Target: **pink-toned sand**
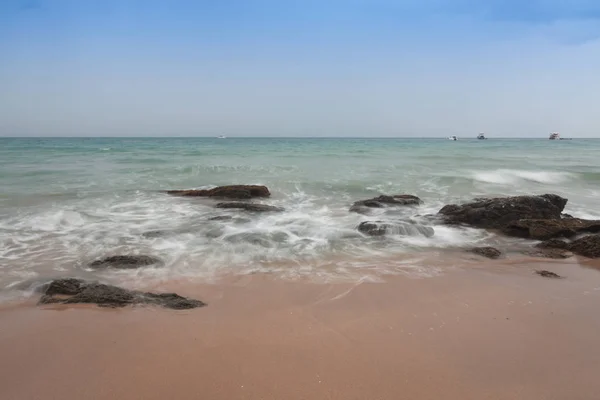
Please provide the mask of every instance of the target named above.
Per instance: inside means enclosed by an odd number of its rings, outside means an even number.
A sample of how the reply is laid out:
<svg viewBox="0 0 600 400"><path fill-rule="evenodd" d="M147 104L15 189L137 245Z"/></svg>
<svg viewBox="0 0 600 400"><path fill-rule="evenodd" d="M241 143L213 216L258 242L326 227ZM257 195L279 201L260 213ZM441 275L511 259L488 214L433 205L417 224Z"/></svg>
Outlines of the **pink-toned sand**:
<svg viewBox="0 0 600 400"><path fill-rule="evenodd" d="M389 278L386 283L336 284L293 283L259 275L234 278L212 285L178 286L178 292L209 302L206 308L180 312L152 308L102 309L87 306L41 308L28 304L8 305L0 309L0 400L57 399L138 399L151 400L318 399L505 400L591 400L600 399L600 271L572 262L567 263L497 262L474 269L452 271L434 278L414 279L400 276ZM546 279L531 273L536 268L545 268L566 276L562 279Z"/></svg>

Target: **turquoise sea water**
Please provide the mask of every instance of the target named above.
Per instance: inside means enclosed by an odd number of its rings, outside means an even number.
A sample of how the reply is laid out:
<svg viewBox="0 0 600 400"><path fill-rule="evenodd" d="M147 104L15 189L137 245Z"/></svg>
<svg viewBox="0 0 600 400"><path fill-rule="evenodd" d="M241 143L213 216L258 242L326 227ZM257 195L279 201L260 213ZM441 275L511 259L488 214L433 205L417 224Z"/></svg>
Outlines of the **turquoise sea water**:
<svg viewBox="0 0 600 400"><path fill-rule="evenodd" d="M414 219L437 212L444 204L465 201L477 196L556 193L569 198L566 212L583 217L600 217L597 200L600 190L600 140L551 141L542 139L510 140L380 139L169 138L0 138L0 288L9 288L24 281L52 276L92 274L84 266L98 257L115 254L151 254L165 260L165 267L133 272L104 272L103 279L207 279L223 273L244 273L266 271L289 276L310 275L329 279L403 272L427 275L432 267L420 259L423 254L500 240L487 232L436 226L434 238L394 235L384 238L367 238L358 233L355 227L364 220ZM286 208L282 214L252 215L214 209L214 202L202 199L174 198L159 192L168 189L200 188L236 184L266 184L274 195L263 202ZM382 212L371 217L347 212L352 202L381 194L417 194L425 203L421 207ZM216 215L233 215L238 219L228 222L208 220ZM143 233L159 230L161 235L149 237Z"/></svg>

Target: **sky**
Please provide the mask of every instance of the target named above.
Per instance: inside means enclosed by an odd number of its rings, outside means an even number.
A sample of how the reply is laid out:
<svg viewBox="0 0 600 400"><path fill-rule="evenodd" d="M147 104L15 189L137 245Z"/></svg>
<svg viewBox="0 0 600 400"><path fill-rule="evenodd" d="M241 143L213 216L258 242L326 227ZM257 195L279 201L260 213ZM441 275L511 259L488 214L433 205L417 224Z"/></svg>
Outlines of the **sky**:
<svg viewBox="0 0 600 400"><path fill-rule="evenodd" d="M482 130L492 137L546 137L550 131L560 131L564 137L600 137L600 0L170 0L4 0L0 2L0 136L311 136L409 137L474 136Z"/></svg>

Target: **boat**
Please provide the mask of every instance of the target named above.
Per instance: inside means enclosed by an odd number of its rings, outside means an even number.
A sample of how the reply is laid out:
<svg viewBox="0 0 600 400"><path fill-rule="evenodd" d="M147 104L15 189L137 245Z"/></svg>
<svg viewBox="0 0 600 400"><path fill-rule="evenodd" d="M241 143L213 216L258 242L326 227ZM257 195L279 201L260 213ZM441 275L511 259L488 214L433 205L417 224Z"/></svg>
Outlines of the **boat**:
<svg viewBox="0 0 600 400"><path fill-rule="evenodd" d="M458 140L457 137L458 136L453 135L451 136L447 139L454 141Z"/></svg>
<svg viewBox="0 0 600 400"><path fill-rule="evenodd" d="M561 140L560 137L559 133L557 132L552 132L549 137L549 140Z"/></svg>
<svg viewBox="0 0 600 400"><path fill-rule="evenodd" d="M227 137L223 135L216 137L219 139L224 139Z"/></svg>
<svg viewBox="0 0 600 400"><path fill-rule="evenodd" d="M482 131L477 137L478 140L483 140L487 139Z"/></svg>

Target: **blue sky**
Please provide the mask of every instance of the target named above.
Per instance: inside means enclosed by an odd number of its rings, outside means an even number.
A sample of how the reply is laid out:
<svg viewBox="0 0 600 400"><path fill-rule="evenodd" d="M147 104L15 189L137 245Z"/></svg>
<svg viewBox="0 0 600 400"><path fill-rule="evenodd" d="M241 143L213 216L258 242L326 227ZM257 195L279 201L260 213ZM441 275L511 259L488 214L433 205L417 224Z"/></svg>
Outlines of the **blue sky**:
<svg viewBox="0 0 600 400"><path fill-rule="evenodd" d="M600 137L599 101L600 77L600 1L594 0L370 0L292 1L256 0L138 1L116 0L5 0L0 3L0 136L246 136L473 136L481 130L492 136L544 136L556 129L565 136Z"/></svg>

